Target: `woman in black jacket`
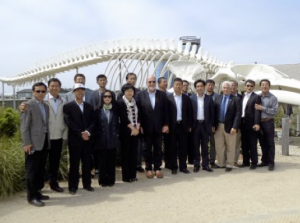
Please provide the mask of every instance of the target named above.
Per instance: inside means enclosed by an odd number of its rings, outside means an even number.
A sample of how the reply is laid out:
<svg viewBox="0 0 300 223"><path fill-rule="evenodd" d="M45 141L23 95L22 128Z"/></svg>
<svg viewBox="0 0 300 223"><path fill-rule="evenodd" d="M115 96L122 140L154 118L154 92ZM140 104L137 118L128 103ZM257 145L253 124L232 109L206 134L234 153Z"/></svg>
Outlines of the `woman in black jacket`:
<svg viewBox="0 0 300 223"><path fill-rule="evenodd" d="M120 136L121 144L122 166L122 178L123 182L130 182L137 181L136 174L136 162L138 141L138 137L140 126L139 119L138 110L135 99L133 97L135 93L135 89L133 85L129 84L125 84L122 88L123 95L117 102L118 109L120 117L121 125L121 129Z"/></svg>
<svg viewBox="0 0 300 223"><path fill-rule="evenodd" d="M96 109L95 114L95 128L96 148L99 159L99 184L103 187L109 186L112 187L115 183L115 175L116 153L117 147L119 147L119 115L113 94L110 90L105 90L101 95L101 104L100 108Z"/></svg>

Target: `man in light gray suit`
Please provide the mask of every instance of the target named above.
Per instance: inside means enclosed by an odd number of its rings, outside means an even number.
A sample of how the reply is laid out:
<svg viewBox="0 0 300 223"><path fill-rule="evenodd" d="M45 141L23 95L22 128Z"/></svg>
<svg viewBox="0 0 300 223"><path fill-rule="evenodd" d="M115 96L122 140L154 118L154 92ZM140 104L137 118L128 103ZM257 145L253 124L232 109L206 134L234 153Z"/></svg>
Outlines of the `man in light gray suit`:
<svg viewBox="0 0 300 223"><path fill-rule="evenodd" d="M50 141L48 132L49 130L49 106L44 103L44 99L47 87L43 82L39 82L34 84L32 88L33 94L33 98L26 102L27 106L27 112L21 114L21 126L22 148L26 154L26 158L25 162L26 168L27 197L29 204L39 207L45 204L40 200L48 200L49 196L42 195L39 191L43 187L44 181L44 174L47 151L45 150L49 149Z"/></svg>
<svg viewBox="0 0 300 223"><path fill-rule="evenodd" d="M93 91L87 88L85 88L85 95L83 100L88 103L93 104ZM85 77L83 74L76 74L74 77L74 83L80 83L84 85L85 85L86 78ZM66 101L69 102L73 101L75 99L74 96L73 91L69 91L65 96Z"/></svg>

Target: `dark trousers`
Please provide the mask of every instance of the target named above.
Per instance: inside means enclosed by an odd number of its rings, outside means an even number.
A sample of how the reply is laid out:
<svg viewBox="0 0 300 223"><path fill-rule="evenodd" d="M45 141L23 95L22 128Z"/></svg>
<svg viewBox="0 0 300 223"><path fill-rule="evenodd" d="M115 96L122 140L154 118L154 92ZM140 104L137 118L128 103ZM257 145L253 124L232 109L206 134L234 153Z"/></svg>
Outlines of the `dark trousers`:
<svg viewBox="0 0 300 223"><path fill-rule="evenodd" d="M82 179L83 187L89 187L91 184L91 177L90 168L91 162L90 164L91 158L90 160L91 154L91 147L90 145L86 145L84 146L69 146L69 161L70 165L69 170L69 174L68 185L69 189L73 189L77 190L78 189L79 179L79 172L80 160L82 164Z"/></svg>
<svg viewBox="0 0 300 223"><path fill-rule="evenodd" d="M41 190L44 186L44 181L45 167L47 155L47 151L46 147L47 147L46 143L47 137L46 138L44 148L40 151L36 151L32 154L25 154L25 161L26 175L26 179L27 197L28 201L38 197L40 194L39 190Z"/></svg>
<svg viewBox="0 0 300 223"><path fill-rule="evenodd" d="M187 150L188 162L189 164L193 164L194 162L194 151L193 140L193 136L192 132L189 132L187 138L187 147L188 145Z"/></svg>
<svg viewBox="0 0 300 223"><path fill-rule="evenodd" d="M243 160L243 164L248 165L250 164L250 158L251 160L251 164L252 164L256 165L258 161L257 147L258 133L252 129L248 129L246 126L246 124L242 121L241 129L242 147Z"/></svg>
<svg viewBox="0 0 300 223"><path fill-rule="evenodd" d="M169 134L164 134L166 133L162 134L163 136L164 147L163 156L165 164L165 167L168 168L172 168L172 149L169 147L171 147L170 142L170 138Z"/></svg>
<svg viewBox="0 0 300 223"><path fill-rule="evenodd" d="M215 139L214 137L215 133L213 132L211 132L209 137L210 147L210 163L213 164L215 163L216 157L215 143Z"/></svg>
<svg viewBox="0 0 300 223"><path fill-rule="evenodd" d="M93 143L92 147L91 156L91 170L94 169L98 169L99 163L98 155L97 153L99 152L97 152L95 144Z"/></svg>
<svg viewBox="0 0 300 223"><path fill-rule="evenodd" d="M195 167L199 167L200 165L200 144L201 146L202 166L203 167L205 167L209 165L208 146L209 137L209 133L206 131L205 126L203 122L202 123L197 121L195 128L193 132L194 144L194 165Z"/></svg>
<svg viewBox="0 0 300 223"><path fill-rule="evenodd" d="M49 182L51 187L55 187L58 186L58 181L57 183L58 178L58 174L61 156L62 148L62 144L63 140L61 139L57 139L53 140L50 140L50 145L51 149L49 151Z"/></svg>
<svg viewBox="0 0 300 223"><path fill-rule="evenodd" d="M161 170L162 158L162 133L159 133L154 132L150 133L144 134L145 146L144 157L145 155L146 170L153 170L153 164L154 166L154 171L159 170ZM152 149L153 146L153 151Z"/></svg>
<svg viewBox="0 0 300 223"><path fill-rule="evenodd" d="M274 124L274 120L272 120L265 122L261 122L261 133L259 137L259 141L262 149L262 157L261 161L266 164L274 165L275 153L275 148L274 137L275 133Z"/></svg>
<svg viewBox="0 0 300 223"><path fill-rule="evenodd" d="M143 153L145 145L143 137L140 135L136 136L138 137L137 155L136 162L136 167L141 167L142 165Z"/></svg>
<svg viewBox="0 0 300 223"><path fill-rule="evenodd" d="M99 162L99 176L98 180L100 186L102 184L107 185L114 185L115 183L115 176L116 154L116 149L101 149L97 151Z"/></svg>
<svg viewBox="0 0 300 223"><path fill-rule="evenodd" d="M177 158L179 154L179 168L180 170L187 169L186 161L187 157L187 137L188 133L184 132L183 129L182 125L181 123L177 123L175 129L171 132L169 137L170 139L170 143L171 163L171 168L175 170L179 169L178 168L178 165Z"/></svg>
<svg viewBox="0 0 300 223"><path fill-rule="evenodd" d="M121 137L121 145L122 165L122 180L124 181L128 181L131 179L135 179L136 177L136 160L137 152L138 140L139 140L138 136L133 136L127 135Z"/></svg>

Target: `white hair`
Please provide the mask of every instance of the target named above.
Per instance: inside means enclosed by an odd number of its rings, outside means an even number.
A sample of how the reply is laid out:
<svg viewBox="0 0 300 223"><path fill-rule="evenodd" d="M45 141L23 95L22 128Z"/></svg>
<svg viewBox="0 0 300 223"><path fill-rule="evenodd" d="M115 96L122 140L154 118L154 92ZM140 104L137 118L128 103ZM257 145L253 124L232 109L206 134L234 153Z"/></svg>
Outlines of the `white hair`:
<svg viewBox="0 0 300 223"><path fill-rule="evenodd" d="M231 89L232 88L231 83L230 81L224 81L222 84L222 89L224 85L229 85L227 86Z"/></svg>

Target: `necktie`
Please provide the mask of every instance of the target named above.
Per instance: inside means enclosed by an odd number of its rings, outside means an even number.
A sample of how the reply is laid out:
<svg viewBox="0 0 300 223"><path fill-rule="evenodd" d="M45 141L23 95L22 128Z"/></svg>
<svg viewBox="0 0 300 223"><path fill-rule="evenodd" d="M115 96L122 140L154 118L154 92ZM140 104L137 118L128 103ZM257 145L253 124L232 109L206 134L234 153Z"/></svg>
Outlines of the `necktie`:
<svg viewBox="0 0 300 223"><path fill-rule="evenodd" d="M221 116L221 122L224 122L225 121L226 107L226 102L227 98L228 97L224 96L222 101L221 105L220 114L221 112L220 116L221 114L220 118Z"/></svg>

